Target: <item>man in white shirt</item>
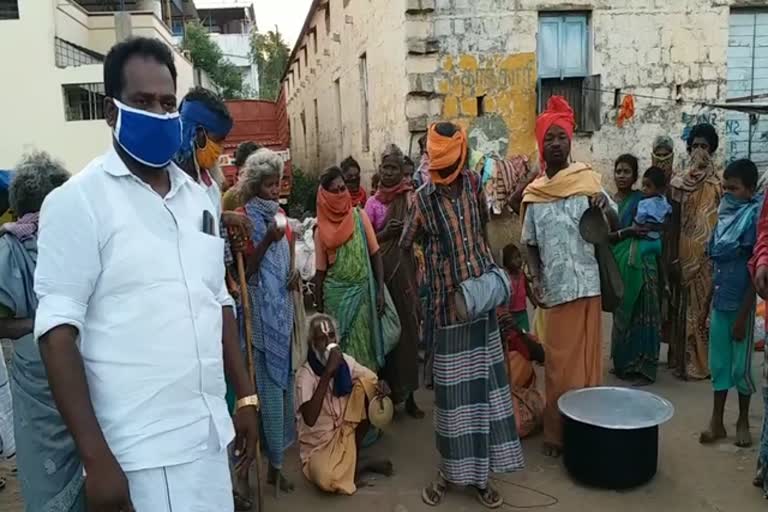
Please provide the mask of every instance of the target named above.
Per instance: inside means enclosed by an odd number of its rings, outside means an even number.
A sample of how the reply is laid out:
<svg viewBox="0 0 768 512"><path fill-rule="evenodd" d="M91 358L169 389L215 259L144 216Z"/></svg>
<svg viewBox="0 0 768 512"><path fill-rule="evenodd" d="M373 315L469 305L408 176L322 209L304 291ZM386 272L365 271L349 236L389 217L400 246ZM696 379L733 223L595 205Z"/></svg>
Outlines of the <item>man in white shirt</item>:
<svg viewBox="0 0 768 512"><path fill-rule="evenodd" d="M231 300L224 285L223 247L216 210L205 192L171 161L180 146L181 134L176 95L176 72L171 51L156 39L134 38L113 46L104 62L105 116L113 132L113 147L46 199L41 213L35 288L39 301L34 327L54 397L75 442L85 469L88 511L232 511L233 503L226 449L235 434L225 400L225 370L239 397L235 418L236 450L243 453L246 466L254 456L258 432L254 392L241 355Z"/></svg>

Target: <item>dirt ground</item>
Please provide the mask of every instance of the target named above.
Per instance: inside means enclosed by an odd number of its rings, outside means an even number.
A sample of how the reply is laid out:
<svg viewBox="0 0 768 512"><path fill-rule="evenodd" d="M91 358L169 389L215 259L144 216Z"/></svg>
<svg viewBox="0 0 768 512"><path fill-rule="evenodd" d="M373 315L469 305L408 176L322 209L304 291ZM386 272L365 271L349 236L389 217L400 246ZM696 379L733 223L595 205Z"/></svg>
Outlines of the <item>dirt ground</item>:
<svg viewBox="0 0 768 512"><path fill-rule="evenodd" d="M766 510L768 504L751 484L756 460L756 448L740 449L732 445L737 409L735 396L730 397L727 408L727 422L730 438L718 445L705 447L698 444L698 434L707 421L711 406L711 390L708 382L691 383L676 381L666 369L659 371L658 382L647 389L671 401L676 407L675 417L662 428L658 474L648 485L626 492L614 492L586 488L570 479L559 460L550 460L540 455L541 435L523 442L527 467L523 472L498 477L496 484L506 500L508 510L545 510L556 512L606 511L637 512L643 511L728 512L746 512ZM421 489L436 473L437 455L433 440L430 393L422 390L417 399L428 414L424 420L418 421L399 416L380 442L370 450L370 454L390 457L395 465L395 477L374 479L353 497L327 496L316 491L305 482L300 472L295 447L288 455L286 472L296 485L296 492L276 498L269 487L264 509L268 512L292 512L298 510L312 510L316 512L408 512L432 510L421 502ZM457 490L449 492L439 510L450 512L483 510L471 493ZM21 512L23 508L15 479L5 467L0 467L0 474L8 479L9 487L0 493L0 512ZM762 420L762 397L758 393L753 402L751 419L753 436L757 442ZM755 365L757 372L762 366L762 354L756 354ZM609 375L606 383L617 384Z"/></svg>

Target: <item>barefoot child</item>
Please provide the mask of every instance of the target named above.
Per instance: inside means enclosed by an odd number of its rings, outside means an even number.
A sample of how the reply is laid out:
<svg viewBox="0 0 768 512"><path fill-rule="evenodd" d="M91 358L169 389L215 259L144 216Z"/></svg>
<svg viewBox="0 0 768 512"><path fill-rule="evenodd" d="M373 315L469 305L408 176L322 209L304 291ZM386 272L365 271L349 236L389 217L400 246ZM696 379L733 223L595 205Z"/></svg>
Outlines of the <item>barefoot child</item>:
<svg viewBox="0 0 768 512"><path fill-rule="evenodd" d="M516 245L511 243L504 247L502 254L502 262L503 266L510 278L511 295L509 303L498 308L497 313L503 329L503 324L507 321L511 322L520 330L526 332L530 331L529 319L527 312L527 283L526 278L522 269L523 262L521 253L519 249Z"/></svg>
<svg viewBox="0 0 768 512"><path fill-rule="evenodd" d="M751 376L751 363L753 348L753 330L755 314L755 290L749 275L748 266L756 241L756 229L761 202L755 195L758 177L757 168L753 162L745 159L735 161L728 166L723 177L724 195L719 208L718 219L708 250L709 256L714 266L714 289L711 293L712 304L710 317L709 362L714 393L714 405L709 428L700 435L701 444L711 443L727 436L723 417L728 391L733 388L737 388L739 399L739 414L737 429L736 445L744 448L751 445L748 419L750 398L756 389Z"/></svg>

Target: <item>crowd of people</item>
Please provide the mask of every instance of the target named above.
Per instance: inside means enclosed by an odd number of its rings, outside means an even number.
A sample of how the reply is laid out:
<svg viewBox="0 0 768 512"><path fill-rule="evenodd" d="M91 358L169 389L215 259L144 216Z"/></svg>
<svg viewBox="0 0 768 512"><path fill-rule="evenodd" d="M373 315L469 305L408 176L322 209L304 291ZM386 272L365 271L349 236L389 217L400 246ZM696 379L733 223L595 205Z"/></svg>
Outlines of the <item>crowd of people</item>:
<svg viewBox="0 0 768 512"><path fill-rule="evenodd" d="M498 509L504 498L491 484L491 474L523 470L522 438L543 430L545 456L557 457L564 449L558 398L568 391L603 384L602 317L612 311L611 373L637 386L656 381L662 342L669 345L668 364L680 379L712 379L713 414L699 440L706 445L727 437L723 415L729 389L736 388L739 404L736 445L750 446L749 404L757 386L752 377L756 296L768 297L768 210L763 209L755 163L738 159L721 172L714 156L720 142L712 125L696 125L687 137L687 168L675 173L673 139L660 135L652 146L652 166L641 173L637 157L627 153L615 159L613 195L603 187L601 175L587 163L572 161L574 113L563 97L552 97L535 124L540 166L509 189L509 204L521 215L522 237L494 255L488 236L490 213L482 176L474 171L466 129L451 122L435 122L422 140L418 166L392 143L382 152L370 195L363 185L361 165L351 157L321 173L317 194L313 315L308 312L296 259L296 235L278 201L284 163L277 154L250 141L236 149L237 181L223 188L217 164L233 121L219 96L196 87L177 102L176 71L171 51L158 40L135 38L114 45L104 61L105 118L113 134L113 145L73 177L45 152L29 154L17 165L8 196L13 219L0 226L0 337L14 340L10 372L0 372L0 456L14 456L27 510L60 512L178 510L249 510L253 504L249 474L263 449L267 460L266 482L287 493L295 488L284 472L287 449L297 443L303 476L323 492L353 495L364 472L392 475L393 460L365 457L364 449L382 436L369 415L370 403L388 398L416 421L426 416L414 398L422 376L434 393L434 431L440 461L435 478L422 490L423 502L436 507L451 486L473 489L481 505ZM610 233L607 254L584 238L582 220L595 211ZM763 426L755 485L768 492L768 425ZM607 257L614 258L622 283L612 282L603 269ZM543 364L544 390L537 385L535 364Z"/></svg>

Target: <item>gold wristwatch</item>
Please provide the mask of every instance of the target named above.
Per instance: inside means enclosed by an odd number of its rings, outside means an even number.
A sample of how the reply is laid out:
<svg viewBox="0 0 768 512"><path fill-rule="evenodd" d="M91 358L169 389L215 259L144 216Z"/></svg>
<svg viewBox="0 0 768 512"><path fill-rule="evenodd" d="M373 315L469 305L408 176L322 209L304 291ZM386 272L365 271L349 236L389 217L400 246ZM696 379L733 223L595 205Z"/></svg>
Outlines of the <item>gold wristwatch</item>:
<svg viewBox="0 0 768 512"><path fill-rule="evenodd" d="M242 398L237 400L235 410L237 411L245 407L251 406L255 407L258 412L260 405L258 395L254 394Z"/></svg>

